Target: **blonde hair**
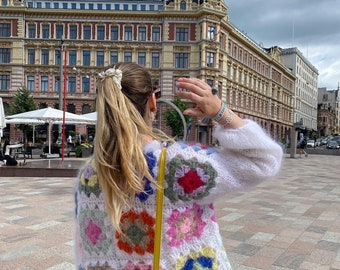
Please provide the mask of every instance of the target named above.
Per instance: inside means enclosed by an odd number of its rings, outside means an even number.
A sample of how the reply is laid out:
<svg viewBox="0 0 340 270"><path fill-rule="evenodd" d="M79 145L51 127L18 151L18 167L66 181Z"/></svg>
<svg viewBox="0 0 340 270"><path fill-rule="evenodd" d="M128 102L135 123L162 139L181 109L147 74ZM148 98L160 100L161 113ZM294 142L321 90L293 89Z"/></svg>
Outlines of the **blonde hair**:
<svg viewBox="0 0 340 270"><path fill-rule="evenodd" d="M119 231L120 221L124 207L131 207L134 201L136 193L144 192L144 188L142 182L144 176L155 183L149 172L147 163L143 151L141 134L150 136L155 139L162 139L157 133L153 132L152 127L145 122L144 118L146 114L148 100L153 91L152 81L149 73L145 68L133 63L118 63L103 73L99 81L96 105L97 113L97 122L95 138L95 159L99 183L104 192L106 209L114 227ZM117 76L113 75L111 71L119 70L120 77L117 81Z"/></svg>

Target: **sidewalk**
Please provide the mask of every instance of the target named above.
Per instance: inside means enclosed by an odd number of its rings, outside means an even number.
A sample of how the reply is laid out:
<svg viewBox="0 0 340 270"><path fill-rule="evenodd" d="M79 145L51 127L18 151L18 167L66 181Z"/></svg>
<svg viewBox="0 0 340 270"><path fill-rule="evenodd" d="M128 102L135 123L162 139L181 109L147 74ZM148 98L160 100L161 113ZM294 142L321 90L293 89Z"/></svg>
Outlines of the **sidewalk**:
<svg viewBox="0 0 340 270"><path fill-rule="evenodd" d="M276 270L298 269L305 270L340 270L340 169L340 158L336 156L327 156L311 155L307 158L285 158L283 168L277 177L258 186L251 191L227 195L216 203L216 207L225 246L235 270L265 269ZM74 211L73 192L74 178L48 177L0 177L0 270L19 269L23 270L40 269L61 270L75 269L73 262L73 215Z"/></svg>

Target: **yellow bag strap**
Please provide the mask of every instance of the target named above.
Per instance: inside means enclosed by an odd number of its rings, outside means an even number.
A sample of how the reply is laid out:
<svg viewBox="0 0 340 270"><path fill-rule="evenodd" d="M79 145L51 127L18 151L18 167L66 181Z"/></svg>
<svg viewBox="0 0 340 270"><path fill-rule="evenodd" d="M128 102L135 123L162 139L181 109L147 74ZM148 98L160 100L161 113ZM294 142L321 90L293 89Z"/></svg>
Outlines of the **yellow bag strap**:
<svg viewBox="0 0 340 270"><path fill-rule="evenodd" d="M156 207L156 218L155 229L154 250L153 270L158 270L160 265L161 242L162 234L162 225L163 205L164 187L165 169L166 155L167 149L163 147L160 157L159 162L159 166L157 182L159 186L157 190Z"/></svg>

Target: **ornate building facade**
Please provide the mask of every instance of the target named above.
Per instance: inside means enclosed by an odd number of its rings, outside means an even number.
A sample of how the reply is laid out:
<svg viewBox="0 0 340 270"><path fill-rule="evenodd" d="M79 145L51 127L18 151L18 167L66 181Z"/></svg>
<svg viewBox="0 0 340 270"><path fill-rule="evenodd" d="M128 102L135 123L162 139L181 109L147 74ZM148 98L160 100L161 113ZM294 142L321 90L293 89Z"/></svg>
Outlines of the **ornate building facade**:
<svg viewBox="0 0 340 270"><path fill-rule="evenodd" d="M26 1L2 0L0 10L0 59L2 63L0 70L0 94L7 109L19 87L25 87L31 92L39 108L48 107L61 108L61 92L66 92L67 111L82 114L95 110L96 85L96 74L109 65L119 61L133 61L150 69L155 84L162 90L162 98L172 100L176 89L175 85L177 78L184 76L197 77L219 88L219 94L229 107L242 116L256 121L270 132L273 137L278 140L288 139L293 123L295 76L281 61L279 47L264 49L242 33L228 21L228 8L223 1L212 0L134 1L42 1L30 0ZM211 133L214 123L206 119L192 119L189 139L208 144L212 143Z"/></svg>

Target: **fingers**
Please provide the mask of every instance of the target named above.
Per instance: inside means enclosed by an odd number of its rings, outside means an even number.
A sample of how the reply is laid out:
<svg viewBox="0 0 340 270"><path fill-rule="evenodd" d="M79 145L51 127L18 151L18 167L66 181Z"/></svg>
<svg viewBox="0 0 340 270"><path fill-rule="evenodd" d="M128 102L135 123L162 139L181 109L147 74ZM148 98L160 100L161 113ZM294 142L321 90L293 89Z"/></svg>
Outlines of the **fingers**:
<svg viewBox="0 0 340 270"><path fill-rule="evenodd" d="M186 91L177 91L176 94L180 97L191 101L196 104L195 108L187 109L184 113L188 115L195 116L202 116L213 117L217 114L219 110L221 105L221 101L217 95L213 95L211 88L208 84L201 80L196 78L179 78L176 85L177 87L186 89Z"/></svg>

